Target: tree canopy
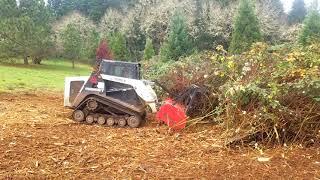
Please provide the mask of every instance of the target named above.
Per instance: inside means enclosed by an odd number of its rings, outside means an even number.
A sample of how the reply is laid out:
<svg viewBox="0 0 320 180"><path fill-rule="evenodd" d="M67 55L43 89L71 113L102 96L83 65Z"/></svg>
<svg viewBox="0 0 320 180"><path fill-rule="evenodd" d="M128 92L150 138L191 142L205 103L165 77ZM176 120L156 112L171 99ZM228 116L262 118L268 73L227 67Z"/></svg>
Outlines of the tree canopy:
<svg viewBox="0 0 320 180"><path fill-rule="evenodd" d="M27 64L30 57L34 63L40 63L42 59L51 56L59 57L66 56L60 34L66 29L68 24L75 24L80 32L81 46L79 58L85 62L91 62L94 58L99 43L103 38L108 40L109 46L116 59L138 61L143 60L146 52L153 49L154 53L149 54L159 55L166 60L177 60L195 51L199 52L214 49L218 44L228 48L233 53L240 53L246 50L254 43L258 41L264 41L270 44L275 45L279 43L296 41L300 32L299 41L305 37L309 37L311 24L306 21L311 21L309 17L305 22L303 33L300 25L300 20L295 21L303 16L305 9L303 0L295 0L292 10L289 15L288 20L294 20L292 25L286 24L287 18L280 0L260 0L256 1L246 0L233 1L219 0L188 0L182 1L176 0L172 1L166 0L94 0L90 1L84 0L48 0L47 7L43 0L20 0L18 4L16 0L0 0L0 47L1 51L0 57L24 57ZM147 37L151 39L146 41Z"/></svg>
<svg viewBox="0 0 320 180"><path fill-rule="evenodd" d="M52 11L56 16L56 17L60 17L67 14L69 12L73 10L78 10L89 17L96 22L98 22L105 13L107 8L118 8L122 6L120 5L125 5L129 6L135 2L135 0L89 0L91 1L85 0L48 0L48 4Z"/></svg>
<svg viewBox="0 0 320 180"><path fill-rule="evenodd" d="M75 60L79 59L80 57L82 47L82 43L81 32L80 32L78 27L74 24L68 24L66 28L62 33L61 35L63 40L64 56L72 60L72 66L74 69L75 65Z"/></svg>
<svg viewBox="0 0 320 180"><path fill-rule="evenodd" d="M19 7L14 0L2 0L1 3L1 22L1 33L2 39L1 44L2 48L13 53L14 55L19 56L24 56L25 60L25 64L28 64L27 57L32 57L35 64L39 64L44 57L48 52L52 44L51 17L49 10L44 1L32 0L20 0Z"/></svg>

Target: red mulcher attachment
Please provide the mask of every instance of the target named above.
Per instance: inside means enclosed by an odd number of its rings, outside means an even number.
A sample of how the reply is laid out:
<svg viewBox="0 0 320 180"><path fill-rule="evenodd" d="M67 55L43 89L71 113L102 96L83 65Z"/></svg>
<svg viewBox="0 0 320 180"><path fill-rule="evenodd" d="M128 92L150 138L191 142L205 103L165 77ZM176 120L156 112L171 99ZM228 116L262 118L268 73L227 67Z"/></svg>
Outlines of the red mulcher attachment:
<svg viewBox="0 0 320 180"><path fill-rule="evenodd" d="M202 94L202 90L197 86L196 85L192 85L192 86L182 93L177 97L173 99L168 98L170 99L165 100L164 104L162 105L156 115L156 118L158 122L163 122L168 125L171 129L176 130L181 130L185 128L187 122L188 116L190 116L196 105L195 100Z"/></svg>
<svg viewBox="0 0 320 180"><path fill-rule="evenodd" d="M178 130L184 129L186 126L186 124L187 116L185 112L185 108L183 105L176 103L171 99L167 99L164 104L165 105L162 105L157 113L156 117L158 121L159 122L163 122L168 125L171 129Z"/></svg>

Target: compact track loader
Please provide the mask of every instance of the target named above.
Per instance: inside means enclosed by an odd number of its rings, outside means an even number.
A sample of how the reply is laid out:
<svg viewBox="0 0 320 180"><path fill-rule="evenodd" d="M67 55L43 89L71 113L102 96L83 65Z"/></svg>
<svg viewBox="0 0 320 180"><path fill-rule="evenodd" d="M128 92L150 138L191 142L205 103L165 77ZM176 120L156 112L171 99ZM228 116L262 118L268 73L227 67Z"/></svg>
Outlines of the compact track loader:
<svg viewBox="0 0 320 180"><path fill-rule="evenodd" d="M152 112L156 112L157 97L153 89L151 88L152 82L141 80L140 69L140 65L141 64L107 60L102 60L100 67L98 72L93 72L90 77L67 77L65 80L64 105L74 110L73 114L73 118L75 121L89 124L97 123L101 125L114 126L116 125L122 127L128 126L132 128L136 128L142 125L144 121L147 109L151 109Z"/></svg>
<svg viewBox="0 0 320 180"><path fill-rule="evenodd" d="M198 105L196 102L200 97L203 92L198 86L192 85L183 92L178 95L174 95L166 90L166 88L157 82L153 82L145 80L141 80L140 68L140 64L126 62L107 60L102 60L98 71L91 74L91 76L77 77L67 77L65 80L64 105L74 110L73 115L73 119L78 122L89 124L97 123L101 125L137 128L144 123L147 109L150 109L152 113L157 113L156 117L159 123L163 122L173 129L178 130L182 129L186 126L186 122L191 113ZM155 91L151 88L155 83L171 94L171 98L169 98L163 102L159 103ZM161 104L161 107L157 108L157 104Z"/></svg>

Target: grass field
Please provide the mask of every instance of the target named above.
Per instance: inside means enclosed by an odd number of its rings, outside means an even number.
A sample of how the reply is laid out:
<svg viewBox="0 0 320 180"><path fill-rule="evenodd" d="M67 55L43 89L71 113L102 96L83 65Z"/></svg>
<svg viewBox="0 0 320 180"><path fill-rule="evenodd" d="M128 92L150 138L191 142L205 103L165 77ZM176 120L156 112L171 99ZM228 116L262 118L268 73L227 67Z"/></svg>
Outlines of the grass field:
<svg viewBox="0 0 320 180"><path fill-rule="evenodd" d="M42 89L59 91L63 90L64 84L64 78L67 76L72 76L89 75L91 69L88 65L80 64L76 64L76 68L72 69L70 61L62 60L46 60L48 61L43 61L42 65L33 65L11 64L5 64L7 63L0 64L0 91L16 91L29 89L36 90L42 90Z"/></svg>

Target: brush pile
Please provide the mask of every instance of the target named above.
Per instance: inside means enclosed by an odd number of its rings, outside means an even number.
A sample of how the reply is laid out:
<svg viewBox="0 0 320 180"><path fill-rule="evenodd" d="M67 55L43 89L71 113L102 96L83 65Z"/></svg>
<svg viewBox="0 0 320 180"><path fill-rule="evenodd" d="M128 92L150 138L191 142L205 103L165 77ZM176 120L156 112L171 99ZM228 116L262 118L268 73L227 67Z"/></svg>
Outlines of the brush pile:
<svg viewBox="0 0 320 180"><path fill-rule="evenodd" d="M182 91L193 83L205 89L206 89L206 98L202 98L202 111L198 113L198 117L208 117L213 121L220 123L225 129L223 136L228 144L252 142L277 143L281 144L293 142L302 142L310 144L320 142L320 43L315 43L306 47L298 47L286 45L274 47L271 47L263 43L256 43L250 50L239 55L230 55L224 50L222 46L218 46L215 52L208 52L180 59L180 61L160 63L155 60L144 63L147 78L154 79L158 79L171 91L177 93Z"/></svg>

